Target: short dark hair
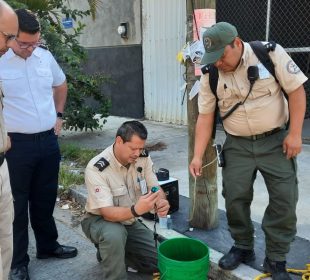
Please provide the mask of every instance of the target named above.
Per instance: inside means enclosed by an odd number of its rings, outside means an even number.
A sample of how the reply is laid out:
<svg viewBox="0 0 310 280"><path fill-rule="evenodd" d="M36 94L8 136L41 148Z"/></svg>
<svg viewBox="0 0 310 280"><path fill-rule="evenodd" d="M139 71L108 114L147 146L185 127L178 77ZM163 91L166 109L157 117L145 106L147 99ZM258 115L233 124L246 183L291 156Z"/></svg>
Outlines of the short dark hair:
<svg viewBox="0 0 310 280"><path fill-rule="evenodd" d="M147 138L147 130L143 124L141 122L137 121L129 121L125 122L119 127L117 131L116 136L120 136L124 142L124 143L127 142L131 141L132 136L135 135L136 135L143 140L146 140Z"/></svg>
<svg viewBox="0 0 310 280"><path fill-rule="evenodd" d="M31 34L35 34L40 31L40 24L35 14L29 10L25 9L17 9L15 11L17 15L19 23L19 31Z"/></svg>

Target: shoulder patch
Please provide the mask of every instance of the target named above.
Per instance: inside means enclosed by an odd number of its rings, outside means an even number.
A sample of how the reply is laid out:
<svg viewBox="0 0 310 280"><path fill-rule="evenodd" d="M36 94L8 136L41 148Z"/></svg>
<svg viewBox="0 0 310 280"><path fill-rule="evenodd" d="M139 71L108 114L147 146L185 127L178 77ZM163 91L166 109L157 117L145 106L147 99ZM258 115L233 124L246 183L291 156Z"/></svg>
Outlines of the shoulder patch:
<svg viewBox="0 0 310 280"><path fill-rule="evenodd" d="M297 74L301 71L299 67L297 65L293 60L289 60L291 61L288 61L286 66L287 70L290 74Z"/></svg>
<svg viewBox="0 0 310 280"><path fill-rule="evenodd" d="M109 162L103 157L99 159L94 165L94 166L98 168L98 170L102 172L108 165L109 167Z"/></svg>
<svg viewBox="0 0 310 280"><path fill-rule="evenodd" d="M149 155L148 151L146 149L142 150L142 151L139 157L148 157Z"/></svg>

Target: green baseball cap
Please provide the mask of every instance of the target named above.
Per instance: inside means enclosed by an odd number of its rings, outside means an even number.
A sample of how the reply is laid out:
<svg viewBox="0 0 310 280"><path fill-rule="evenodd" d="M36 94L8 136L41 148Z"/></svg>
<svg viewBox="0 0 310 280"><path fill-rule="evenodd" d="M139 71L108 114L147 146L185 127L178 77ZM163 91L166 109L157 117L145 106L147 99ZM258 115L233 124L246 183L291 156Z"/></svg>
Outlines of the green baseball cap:
<svg viewBox="0 0 310 280"><path fill-rule="evenodd" d="M226 22L220 22L208 28L203 34L203 44L205 49L205 53L201 61L202 65L215 63L222 56L224 52L225 47L233 41L238 35L236 27Z"/></svg>

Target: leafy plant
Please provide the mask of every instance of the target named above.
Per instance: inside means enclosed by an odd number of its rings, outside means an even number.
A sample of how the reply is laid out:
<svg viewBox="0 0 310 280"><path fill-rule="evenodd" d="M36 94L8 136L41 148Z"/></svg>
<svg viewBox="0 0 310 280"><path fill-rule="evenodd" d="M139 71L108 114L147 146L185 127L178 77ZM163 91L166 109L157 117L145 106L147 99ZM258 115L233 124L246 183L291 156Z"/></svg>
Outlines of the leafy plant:
<svg viewBox="0 0 310 280"><path fill-rule="evenodd" d="M72 186L74 186L84 184L84 175L82 174L72 172L72 170L68 166L61 164L60 167L59 174L59 178L58 183L64 188L60 190L60 192L65 191L66 191Z"/></svg>
<svg viewBox="0 0 310 280"><path fill-rule="evenodd" d="M93 157L99 153L100 152L94 149L90 149L82 148L74 144L62 144L61 142L60 147L61 154L62 156L64 161L71 161L75 162L80 166L84 168L85 168L87 164Z"/></svg>
<svg viewBox="0 0 310 280"><path fill-rule="evenodd" d="M60 165L59 178L58 183L63 187L59 189L59 193L62 197L63 194L68 194L70 187L78 185L84 184L84 169L89 161L96 155L98 154L98 151L94 149L90 149L82 148L74 144L66 144L60 143L60 151L62 156L62 160Z"/></svg>
<svg viewBox="0 0 310 280"><path fill-rule="evenodd" d="M110 78L102 73L88 74L84 73L82 67L87 57L86 51L79 43L77 39L82 32L85 26L80 20L84 17L92 15L94 19L96 10L102 2L99 0L88 0L90 9L85 11L70 8L66 0L23 0L21 1L11 0L7 2L14 8L28 8L37 14L41 24L41 37L48 47L66 74L68 86L68 97L64 117L65 119L64 128L71 130L91 130L101 128L106 121L104 118L108 116L111 105L111 101L101 93L100 88L103 83L111 82ZM63 17L73 19L76 26L68 32L63 29L61 19ZM99 122L100 118L104 120Z"/></svg>

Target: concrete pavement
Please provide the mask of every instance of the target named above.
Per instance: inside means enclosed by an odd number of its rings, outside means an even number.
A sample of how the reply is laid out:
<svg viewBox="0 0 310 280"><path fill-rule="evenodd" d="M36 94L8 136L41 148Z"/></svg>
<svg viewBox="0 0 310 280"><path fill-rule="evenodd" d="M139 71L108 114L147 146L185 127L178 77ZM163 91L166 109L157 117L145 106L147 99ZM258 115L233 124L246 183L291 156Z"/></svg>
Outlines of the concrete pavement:
<svg viewBox="0 0 310 280"><path fill-rule="evenodd" d="M92 244L86 239L81 231L80 226L73 220L68 210L61 210L56 208L55 213L61 242L78 247L80 252L77 258L66 260L36 260L34 257L35 251L34 241L31 237L30 255L31 257L30 269L31 279L38 280L43 280L59 278L63 280L76 279L80 280L85 279L90 279L97 280L101 279L100 266L97 262L95 256L95 250ZM188 144L188 140L187 127L148 121L143 121L149 132L148 144L155 144L161 142L166 145L166 149L159 151L152 151L151 154L156 170L161 167L169 169L170 175L178 179L179 183L179 191L181 195L188 197L188 160L187 156ZM309 197L310 193L309 183L310 179L309 173L310 165L310 146L303 144L303 152L298 156L299 174L300 197L297 210L298 220L298 231L297 235L309 241L310 239L310 223L307 215L310 211ZM102 150L113 142L116 130L128 118L110 117L104 127L103 131L87 132L64 132L60 139L60 143L75 143L83 147L87 147ZM224 279L254 279L260 272L246 265L242 265L237 269L232 272L225 272L217 268L217 263L219 259L223 254L211 248L211 262L212 268L210 276L217 280ZM252 206L252 217L253 221L260 223L262 218L263 212L268 201L268 197L262 177L258 176L254 189L255 189L254 200ZM221 171L219 168L218 173L218 201L219 209L224 210L224 201L221 195ZM303 136L306 144L310 137L310 122L306 121ZM169 238L180 234L173 231L161 231L160 233ZM129 273L129 279L150 279L143 275L135 274ZM217 136L217 142L224 142L225 135L222 131L218 131ZM79 193L85 200L85 190ZM305 259L305 263L310 261ZM148 226L152 226L151 222Z"/></svg>

